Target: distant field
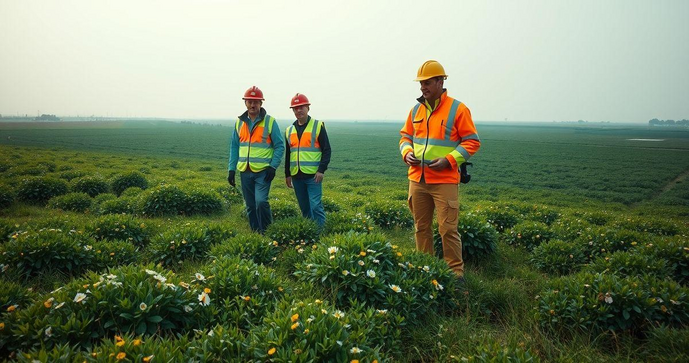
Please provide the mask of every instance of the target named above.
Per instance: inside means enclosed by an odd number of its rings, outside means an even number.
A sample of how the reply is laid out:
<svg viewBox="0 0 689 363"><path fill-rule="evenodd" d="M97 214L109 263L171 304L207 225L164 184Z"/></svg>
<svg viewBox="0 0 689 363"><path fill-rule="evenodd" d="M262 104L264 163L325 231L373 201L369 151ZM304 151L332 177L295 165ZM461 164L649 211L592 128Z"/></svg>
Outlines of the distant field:
<svg viewBox="0 0 689 363"><path fill-rule="evenodd" d="M512 125L478 124L483 147L472 160L473 183L464 187L472 198L493 200L506 196L544 202L553 195L564 195L556 202L571 204L587 201L629 205L654 204L669 206L689 206L689 185L686 174L689 170L689 131L624 126L534 125ZM228 156L229 127L192 125L167 122L128 122L81 122L0 124L0 144L12 146L27 146L113 153L128 155L199 159L222 168ZM330 173L356 175L356 179L370 181L371 187L383 182L391 182L404 189L406 168L398 154L399 125L394 123L358 122L354 123L335 122L326 124L334 151ZM650 143L644 139L663 140Z"/></svg>

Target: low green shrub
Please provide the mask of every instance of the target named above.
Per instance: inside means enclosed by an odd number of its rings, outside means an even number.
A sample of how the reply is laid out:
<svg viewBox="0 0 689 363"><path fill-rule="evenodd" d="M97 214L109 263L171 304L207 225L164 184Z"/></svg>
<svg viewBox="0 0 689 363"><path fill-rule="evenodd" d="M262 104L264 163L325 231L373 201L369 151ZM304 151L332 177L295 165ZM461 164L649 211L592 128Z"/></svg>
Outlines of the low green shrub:
<svg viewBox="0 0 689 363"><path fill-rule="evenodd" d="M189 190L184 191L185 197L185 205L181 214L188 215L195 215L199 214L204 215L209 215L221 212L223 209L223 204L221 196L212 191L198 188L194 188Z"/></svg>
<svg viewBox="0 0 689 363"><path fill-rule="evenodd" d="M48 177L36 177L30 178L22 179L17 189L17 198L28 203L43 205L50 199L56 196L66 194L68 191L68 186L65 181Z"/></svg>
<svg viewBox="0 0 689 363"><path fill-rule="evenodd" d="M149 240L150 230L143 221L128 215L104 215L92 221L85 229L98 240L118 240L127 241L138 247L144 246Z"/></svg>
<svg viewBox="0 0 689 363"><path fill-rule="evenodd" d="M640 232L644 232L662 236L673 236L681 233L681 229L679 225L666 218L660 217L651 218L633 217L626 218L622 218L612 223L617 229L625 229Z"/></svg>
<svg viewBox="0 0 689 363"><path fill-rule="evenodd" d="M264 316L275 309L277 302L283 298L289 291L289 282L278 275L272 269L238 257L227 258L221 257L200 269L200 273L194 275L195 280L193 285L206 292L214 303L210 307L210 311L213 317L213 322L236 327L242 329L247 329L260 323Z"/></svg>
<svg viewBox="0 0 689 363"><path fill-rule="evenodd" d="M179 187L172 185L161 185L151 189L144 194L141 200L141 209L143 214L149 216L176 215L181 214L185 211L186 205L186 195Z"/></svg>
<svg viewBox="0 0 689 363"><path fill-rule="evenodd" d="M222 243L213 246L210 251L210 256L221 257L239 257L243 259L250 260L258 264L263 264L268 265L275 261L280 252L276 241L275 243L267 238L255 233L247 233L232 238Z"/></svg>
<svg viewBox="0 0 689 363"><path fill-rule="evenodd" d="M456 278L445 262L429 255L414 251L406 256L379 234L360 235L351 233L346 235L335 235L329 241L310 253L303 262L297 265L295 274L301 281L325 288L334 297L336 306L349 306L354 299L368 306L384 309L393 309L409 321L421 321L416 318L441 304L449 304L451 293L456 283Z"/></svg>
<svg viewBox="0 0 689 363"><path fill-rule="evenodd" d="M689 241L684 237L678 235L673 237L661 237L654 240L650 243L640 246L633 250L634 253L641 253L649 256L653 259L666 261L671 271L671 277L676 281L686 286L689 282Z"/></svg>
<svg viewBox="0 0 689 363"><path fill-rule="evenodd" d="M386 357L383 349L400 349L401 341L399 327L404 320L392 312L385 310L377 310L356 305L348 311L342 311L320 300L281 303L274 312L266 317L263 324L252 331L251 345L253 358L261 361L270 360L275 361L362 362L383 361Z"/></svg>
<svg viewBox="0 0 689 363"><path fill-rule="evenodd" d="M118 175L112 178L111 183L111 188L114 193L119 196L122 192L128 188L133 187L138 187L142 189L148 189L148 182L144 175L140 173L135 171L130 172Z"/></svg>
<svg viewBox="0 0 689 363"><path fill-rule="evenodd" d="M567 242L560 240L551 240L540 245L534 248L530 259L532 264L537 268L542 271L549 274L564 275L570 274L579 271L588 261L586 256L578 244L571 242Z"/></svg>
<svg viewBox="0 0 689 363"><path fill-rule="evenodd" d="M575 240L597 228L582 218L576 218L566 216L568 217L562 217L555 221L550 226L550 228L553 233L553 237L568 242Z"/></svg>
<svg viewBox="0 0 689 363"><path fill-rule="evenodd" d="M405 227L409 227L413 225L413 219L406 203L396 202L386 202L376 201L365 206L365 212L373 221L377 225L383 228Z"/></svg>
<svg viewBox="0 0 689 363"><path fill-rule="evenodd" d="M274 220L276 221L288 218L302 216L298 206L294 203L286 200L279 199L275 199L270 201L270 207Z"/></svg>
<svg viewBox="0 0 689 363"><path fill-rule="evenodd" d="M226 184L216 187L214 190L230 205L243 205L244 201L242 195L237 188L231 187Z"/></svg>
<svg viewBox="0 0 689 363"><path fill-rule="evenodd" d="M12 233L18 229L18 227L13 223L8 220L0 218L0 244L10 240L11 236Z"/></svg>
<svg viewBox="0 0 689 363"><path fill-rule="evenodd" d="M340 205L332 198L328 197L322 197L322 202L324 209L325 213L332 213L339 212L341 209Z"/></svg>
<svg viewBox="0 0 689 363"><path fill-rule="evenodd" d="M94 197L100 194L107 193L109 190L109 186L108 182L99 176L85 176L76 179L72 181L71 190L74 192L79 192L88 194L90 197Z"/></svg>
<svg viewBox="0 0 689 363"><path fill-rule="evenodd" d="M113 194L109 193L102 193L104 194L100 194L95 197L94 198L94 203L95 205L99 205L104 202L108 200L112 200L117 198L117 196Z"/></svg>
<svg viewBox="0 0 689 363"><path fill-rule="evenodd" d="M102 215L115 214L136 214L138 210L138 201L132 197L128 197L122 196L122 197L106 200L99 204L98 204L97 208L98 214Z"/></svg>
<svg viewBox="0 0 689 363"><path fill-rule="evenodd" d="M673 326L681 326L689 323L689 290L670 280L659 280L654 278L622 277L611 274L601 274L581 273L576 275L552 280L538 298L536 315L542 326L567 334L573 331L596 332L607 331L620 331L641 332L658 325Z"/></svg>
<svg viewBox="0 0 689 363"><path fill-rule="evenodd" d="M593 225L602 226L606 224L613 219L613 215L608 212L602 211L575 211L573 216L579 217Z"/></svg>
<svg viewBox="0 0 689 363"><path fill-rule="evenodd" d="M14 202L15 198L15 194L13 190L9 187L3 184L0 184L0 209L3 209L8 207Z"/></svg>
<svg viewBox="0 0 689 363"><path fill-rule="evenodd" d="M61 288L45 295L42 299L25 309L19 310L7 319L5 329L0 330L0 345L7 351L26 351L43 347L49 350L58 345L67 344L76 345L87 349L100 339L125 334L135 334L139 336L183 334L192 329L204 327L211 317L208 307L212 303L204 291L199 291L170 272L161 272L150 266L143 267L131 265L112 269L106 274L89 273L85 278L76 280Z"/></svg>
<svg viewBox="0 0 689 363"><path fill-rule="evenodd" d="M487 221L494 226L499 233L503 233L504 231L513 227L521 221L519 214L506 205L495 205L493 206L489 206L478 210L477 213L478 213L486 217Z"/></svg>
<svg viewBox="0 0 689 363"><path fill-rule="evenodd" d="M544 242L546 242L553 238L554 234L546 224L541 222L525 221L516 225L505 233L503 236L508 244L519 246L522 246L529 250L531 250Z"/></svg>
<svg viewBox="0 0 689 363"><path fill-rule="evenodd" d="M151 238L151 242L148 248L152 261L168 266L174 266L185 260L196 260L205 257L210 249L211 242L205 228L192 224L188 223L182 226L171 228Z"/></svg>
<svg viewBox="0 0 689 363"><path fill-rule="evenodd" d="M3 291L0 295L0 319L2 319L3 315L10 313L18 309L23 309L30 305L37 297L37 294L31 290L16 283L7 281L0 279L0 291ZM0 270L4 269L4 267L0 266Z"/></svg>
<svg viewBox="0 0 689 363"><path fill-rule="evenodd" d="M205 230L210 240L211 245L221 243L237 235L235 223L225 220L218 221L212 221L200 223Z"/></svg>
<svg viewBox="0 0 689 363"><path fill-rule="evenodd" d="M498 233L493 226L479 215L470 212L459 215L458 228L457 226L462 246L462 251L463 259L476 261L491 255L497 250ZM442 237L439 232L437 224L434 223L434 248L438 257L442 259L443 255Z"/></svg>
<svg viewBox="0 0 689 363"><path fill-rule="evenodd" d="M601 227L588 230L581 234L582 235L574 241L582 247L582 250L590 261L599 256L620 251L626 251L630 249L644 244L653 239L650 235L628 230L621 230L611 229L607 227Z"/></svg>
<svg viewBox="0 0 689 363"><path fill-rule="evenodd" d="M533 205L525 215L526 219L544 223L547 225L551 225L552 223L559 219L561 215L559 211L553 210L549 207L544 205Z"/></svg>
<svg viewBox="0 0 689 363"><path fill-rule="evenodd" d="M660 279L672 276L672 271L666 260L657 258L654 256L641 254L633 250L631 251L618 251L608 255L599 257L587 266L586 271L593 273L599 273L614 274L621 277L636 276L634 277L651 276Z"/></svg>
<svg viewBox="0 0 689 363"><path fill-rule="evenodd" d="M137 186L133 186L126 189L120 194L120 197L138 197L143 191L143 189Z"/></svg>
<svg viewBox="0 0 689 363"><path fill-rule="evenodd" d="M291 217L272 223L267 229L265 233L272 241L277 241L279 245L283 245L298 244L302 242L309 243L318 242L320 230L317 224L312 220L301 217Z"/></svg>
<svg viewBox="0 0 689 363"><path fill-rule="evenodd" d="M64 179L68 181L70 181L77 178L85 176L86 174L85 172L78 170L68 170L60 173L59 176L60 179Z"/></svg>
<svg viewBox="0 0 689 363"><path fill-rule="evenodd" d="M363 233L370 233L374 228L371 219L361 213L337 212L327 214L326 222L323 230L323 234L341 234L350 232Z"/></svg>
<svg viewBox="0 0 689 363"><path fill-rule="evenodd" d="M69 193L51 198L48 203L48 207L55 209L61 209L59 210L78 212L82 213L90 209L92 204L92 199L89 195L85 193L80 192L78 193Z"/></svg>

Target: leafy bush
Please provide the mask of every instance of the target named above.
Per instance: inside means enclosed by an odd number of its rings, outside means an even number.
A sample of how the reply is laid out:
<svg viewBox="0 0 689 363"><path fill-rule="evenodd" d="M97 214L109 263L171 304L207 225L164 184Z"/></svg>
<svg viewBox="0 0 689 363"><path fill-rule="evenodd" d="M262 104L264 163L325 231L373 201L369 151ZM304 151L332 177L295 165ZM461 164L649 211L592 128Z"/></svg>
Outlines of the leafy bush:
<svg viewBox="0 0 689 363"><path fill-rule="evenodd" d="M323 232L325 234L332 234L353 232L360 233L370 233L374 228L371 222L371 219L360 213L335 212L328 214Z"/></svg>
<svg viewBox="0 0 689 363"><path fill-rule="evenodd" d="M17 189L17 195L20 200L30 203L41 204L45 204L50 199L56 196L66 194L68 191L68 187L65 181L48 177L37 177L33 178L23 179Z"/></svg>
<svg viewBox="0 0 689 363"><path fill-rule="evenodd" d="M45 229L35 232L19 232L11 241L0 246L0 263L14 276L22 276L26 278L45 272L55 271L73 275L78 275L89 269L98 270L106 267L133 262L136 258L133 246L124 244L98 242L76 231L65 232L54 229Z"/></svg>
<svg viewBox="0 0 689 363"><path fill-rule="evenodd" d="M223 205L221 197L216 193L211 191L200 189L192 189L184 192L185 196L185 203L184 208L181 212L186 215L194 215L198 214L209 215L223 211Z"/></svg>
<svg viewBox="0 0 689 363"><path fill-rule="evenodd" d="M579 245L572 242L567 242L560 240L551 240L538 246L533 249L531 257L531 263L537 268L545 273L561 275L566 275L578 271L587 262L587 258Z"/></svg>
<svg viewBox="0 0 689 363"><path fill-rule="evenodd" d="M643 331L657 325L680 326L689 322L689 290L670 280L660 280L652 278L622 277L609 274L600 274L580 273L580 274L551 281L538 299L537 316L543 326L552 329L558 329L562 333L569 333L574 330L583 331Z"/></svg>
<svg viewBox="0 0 689 363"><path fill-rule="evenodd" d="M136 214L138 205L138 203L136 199L130 197L126 197L122 196L122 197L111 199L104 201L98 205L98 214L104 215L111 214Z"/></svg>
<svg viewBox="0 0 689 363"><path fill-rule="evenodd" d="M81 193L70 193L54 197L49 200L48 207L55 209L60 209L65 211L84 212L90 208L92 204L92 198L88 194L79 192Z"/></svg>
<svg viewBox="0 0 689 363"><path fill-rule="evenodd" d="M91 222L87 227L87 231L98 240L118 240L127 241L139 247L143 246L148 242L150 233L148 228L144 222L131 216L125 215L105 215Z"/></svg>
<svg viewBox="0 0 689 363"><path fill-rule="evenodd" d="M232 187L228 187L226 183L224 185L216 187L214 190L230 205L243 205L244 201L242 196L238 189Z"/></svg>
<svg viewBox="0 0 689 363"><path fill-rule="evenodd" d="M78 170L68 170L60 173L59 176L60 179L64 179L70 181L77 178L85 176L86 174L85 172Z"/></svg>
<svg viewBox="0 0 689 363"><path fill-rule="evenodd" d="M493 254L497 248L498 234L494 227L481 217L473 213L461 214L458 223L458 230L462 246L462 251L463 259L468 260L479 260ZM443 253L442 238L438 230L437 224L434 224L434 248L438 257L443 258Z"/></svg>
<svg viewBox="0 0 689 363"><path fill-rule="evenodd" d="M276 199L271 201L270 202L270 207L274 220L276 221L288 218L302 216L298 206L294 203L286 200Z"/></svg>
<svg viewBox="0 0 689 363"><path fill-rule="evenodd" d="M95 197L94 198L94 204L98 205L106 201L116 199L117 197L116 195L109 193L102 193L104 194L100 194Z"/></svg>
<svg viewBox="0 0 689 363"><path fill-rule="evenodd" d="M456 277L449 269L446 263L430 255L414 252L405 257L396 247L385 241L385 237L379 234L348 234L333 236L331 242L311 252L303 263L297 265L295 275L302 281L322 287L333 295L336 306L349 306L352 300L356 300L365 305L382 309L393 309L409 321L421 321L416 318L440 304L449 304L450 294L456 283Z"/></svg>
<svg viewBox="0 0 689 363"><path fill-rule="evenodd" d="M143 191L143 189L139 187L133 186L135 187L130 187L126 189L121 193L120 197L136 197L140 195Z"/></svg>
<svg viewBox="0 0 689 363"><path fill-rule="evenodd" d="M404 320L392 312L357 306L346 312L341 311L320 300L291 302L284 302L271 314L266 317L263 324L252 332L253 358L263 361L268 360L280 361L359 362L382 361L385 357L382 348L399 349L401 343L399 327Z"/></svg>
<svg viewBox="0 0 689 363"><path fill-rule="evenodd" d="M659 279L663 279L672 275L671 269L667 262L663 259L658 259L653 256L641 254L635 251L619 251L608 255L598 257L594 262L587 266L586 270L592 273L599 273L614 274L621 277L633 276L637 277L646 276L652 276Z"/></svg>
<svg viewBox="0 0 689 363"><path fill-rule="evenodd" d="M599 256L620 251L626 251L637 246L642 245L647 241L652 240L651 236L628 230L617 230L604 227L589 229L574 241L581 246L588 259L592 260Z"/></svg>
<svg viewBox="0 0 689 363"><path fill-rule="evenodd" d="M172 185L163 185L150 189L142 198L142 205L141 207L143 214L151 216L173 215L182 214L186 207L186 195L179 187Z"/></svg>
<svg viewBox="0 0 689 363"><path fill-rule="evenodd" d="M9 206L14 202L15 198L15 196L13 190L7 186L3 184L0 184L0 210Z"/></svg>
<svg viewBox="0 0 689 363"><path fill-rule="evenodd" d="M511 228L521 221L518 213L512 210L509 206L503 205L497 205L491 206L479 210L478 213L484 215L489 223L493 225L499 233L503 233L507 229Z"/></svg>
<svg viewBox="0 0 689 363"><path fill-rule="evenodd" d="M528 221L524 221L516 225L505 233L504 237L507 242L512 245L523 246L529 250L530 250L544 242L546 242L551 239L554 235L545 223Z"/></svg>
<svg viewBox="0 0 689 363"><path fill-rule="evenodd" d="M114 193L119 196L122 192L128 188L133 187L138 187L142 189L148 189L148 182L143 174L135 171L126 173L118 175L113 178L111 182L111 188Z"/></svg>
<svg viewBox="0 0 689 363"><path fill-rule="evenodd" d="M258 234L252 233L247 233L232 238L220 244L216 245L211 248L210 255L217 257L239 257L243 259L250 260L258 264L269 264L275 261L280 251L276 243Z"/></svg>
<svg viewBox="0 0 689 363"><path fill-rule="evenodd" d="M0 244L10 240L10 236L17 228L14 224L7 220L0 218Z"/></svg>
<svg viewBox="0 0 689 363"><path fill-rule="evenodd" d="M0 291L3 291L0 295L0 318L4 313L25 308L38 296L32 291L16 283L7 281L0 279Z"/></svg>
<svg viewBox="0 0 689 363"><path fill-rule="evenodd" d="M19 310L7 320L5 329L0 330L0 345L9 351L18 350L25 351L42 347L49 349L60 344L78 345L85 348L91 347L96 340L118 334L134 334L146 336L155 334L166 335L185 332L195 328L203 327L210 317L208 306L211 302L203 298L206 293L198 291L169 272L156 271L152 266L142 267L130 265L111 270L105 274L89 273L85 278L73 281L66 286L50 293L27 309Z"/></svg>
<svg viewBox="0 0 689 363"><path fill-rule="evenodd" d="M642 246L639 246L632 252L647 255L654 259L666 261L672 273L671 277L676 281L684 285L689 284L689 241L683 237L679 236L673 237L662 237L654 240L653 243L648 243Z"/></svg>
<svg viewBox="0 0 689 363"><path fill-rule="evenodd" d="M339 212L341 209L340 205L333 199L329 197L322 197L322 202L324 209L326 213L330 213Z"/></svg>
<svg viewBox="0 0 689 363"><path fill-rule="evenodd" d="M107 193L109 189L109 184L102 177L98 176L85 176L72 181L72 188L71 188L73 192L80 192L88 194L90 197L94 197L100 194Z"/></svg>
<svg viewBox="0 0 689 363"><path fill-rule="evenodd" d="M211 244L210 238L204 228L188 223L184 226L169 229L162 233L153 237L148 250L150 252L152 261L168 266L173 266L185 260L192 260L205 257L209 250Z"/></svg>
<svg viewBox="0 0 689 363"><path fill-rule="evenodd" d="M372 219L375 224L383 228L405 227L409 227L413 225L413 219L411 213L405 204L398 202L382 202L378 201L367 205L365 209L366 214Z"/></svg>
<svg viewBox="0 0 689 363"><path fill-rule="evenodd" d="M318 225L312 220L301 217L291 217L272 223L267 229L265 233L271 240L276 241L281 245L288 245L302 242L309 243L313 243L319 241L319 233L320 231Z"/></svg>
<svg viewBox="0 0 689 363"><path fill-rule="evenodd" d="M547 206L541 205L533 205L528 211L526 215L527 219L539 222L545 223L546 225L550 225L558 219L560 218L560 213L557 211L551 209Z"/></svg>
<svg viewBox="0 0 689 363"><path fill-rule="evenodd" d="M581 218L563 217L553 222L550 226L550 228L554 235L553 237L565 241L572 241L590 232L595 228L587 221Z"/></svg>
<svg viewBox="0 0 689 363"><path fill-rule="evenodd" d="M617 228L650 233L662 236L673 236L681 233L680 226L668 219L659 217L651 218L630 217L628 218L620 219L613 223Z"/></svg>
<svg viewBox="0 0 689 363"><path fill-rule="evenodd" d="M602 211L593 211L595 212L587 211L577 211L573 214L577 217L580 217L589 223L594 225L601 226L605 225L612 219L612 215L610 213Z"/></svg>
<svg viewBox="0 0 689 363"><path fill-rule="evenodd" d="M232 324L241 329L246 329L261 322L264 316L275 308L277 302L289 292L287 281L277 275L272 269L238 257L228 258L222 257L201 268L200 274L195 274L195 281L194 285L199 287L199 291L207 291L214 304L209 308L215 323Z"/></svg>

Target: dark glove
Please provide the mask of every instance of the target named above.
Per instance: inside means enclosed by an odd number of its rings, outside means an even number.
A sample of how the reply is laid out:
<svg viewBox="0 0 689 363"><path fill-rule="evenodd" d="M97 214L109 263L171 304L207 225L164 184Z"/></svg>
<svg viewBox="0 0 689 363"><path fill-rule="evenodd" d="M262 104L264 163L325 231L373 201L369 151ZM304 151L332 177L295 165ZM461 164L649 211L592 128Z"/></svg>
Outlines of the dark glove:
<svg viewBox="0 0 689 363"><path fill-rule="evenodd" d="M227 179L229 184L234 187L236 186L235 181L235 171L231 170L229 172L228 170L228 175Z"/></svg>
<svg viewBox="0 0 689 363"><path fill-rule="evenodd" d="M266 174L265 179L267 182L271 182L274 178L276 174L276 169L272 167L268 167L266 170Z"/></svg>

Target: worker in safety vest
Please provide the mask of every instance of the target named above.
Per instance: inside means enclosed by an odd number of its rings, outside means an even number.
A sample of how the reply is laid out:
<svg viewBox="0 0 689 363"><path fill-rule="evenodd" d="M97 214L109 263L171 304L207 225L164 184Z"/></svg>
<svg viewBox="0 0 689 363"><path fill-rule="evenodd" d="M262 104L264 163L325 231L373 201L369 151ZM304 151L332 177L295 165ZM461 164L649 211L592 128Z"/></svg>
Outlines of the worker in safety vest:
<svg viewBox="0 0 689 363"><path fill-rule="evenodd" d="M278 124L273 117L268 115L262 105L264 99L262 91L254 85L246 91L243 98L247 111L237 118L230 142L230 154L228 168L228 181L230 185L235 186L235 171L240 170L242 193L245 201L251 229L258 232L263 233L272 221L272 215L268 199L271 183L274 178L284 152L284 143L282 134L279 129Z"/></svg>
<svg viewBox="0 0 689 363"><path fill-rule="evenodd" d="M324 226L326 218L322 200L322 181L331 157L331 149L327 133L323 122L312 118L307 114L310 110L310 102L305 95L297 93L291 100L291 107L297 120L286 129L285 175L287 187L294 189L302 215L307 218L313 219L320 227Z"/></svg>
<svg viewBox="0 0 689 363"><path fill-rule="evenodd" d="M447 91L443 86L447 75L441 64L430 59L419 68L415 81L419 81L422 97L417 99L418 103L412 108L400 133L401 137L399 145L404 162L409 165L408 172L409 185L408 204L414 218L416 247L419 251L434 254L432 226L433 214L437 209L437 218L442 242L444 258L459 280L463 282L464 267L461 242L457 227L459 205L458 200L459 166L480 149L480 142L469 110L465 104L448 96Z"/></svg>

